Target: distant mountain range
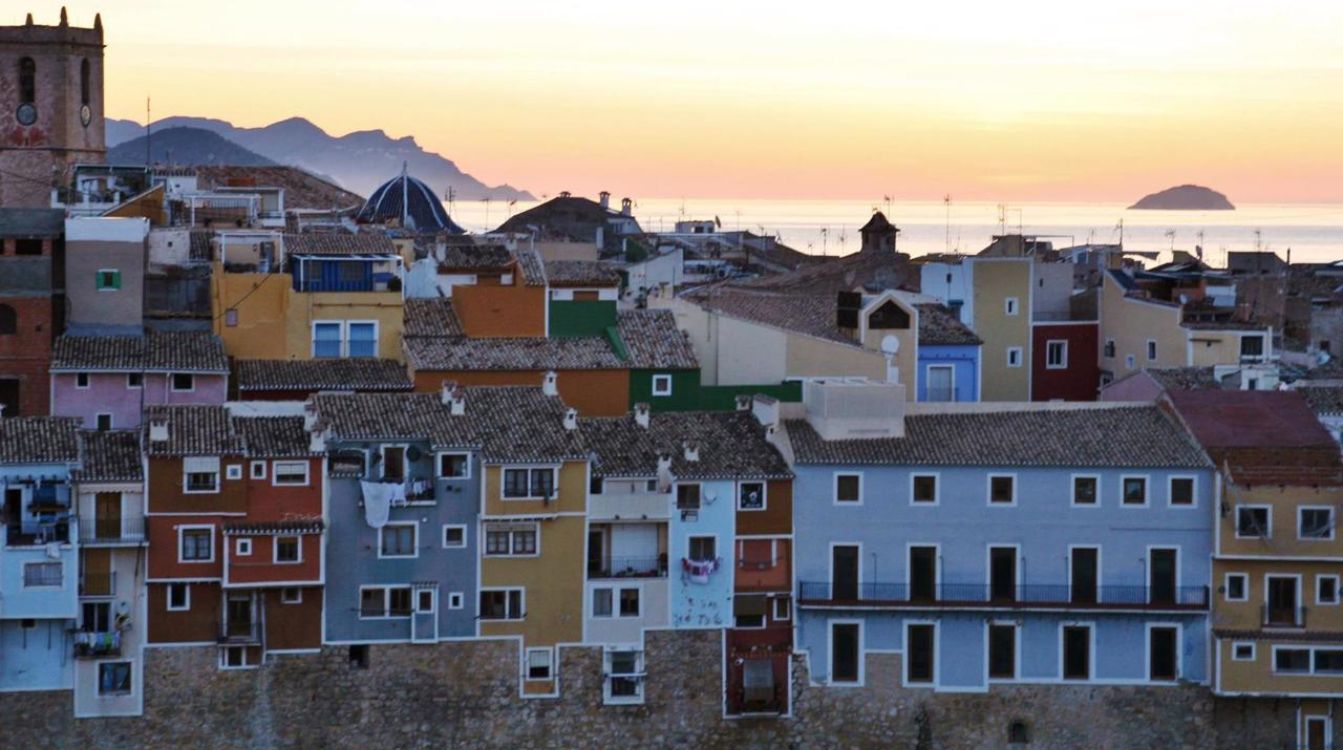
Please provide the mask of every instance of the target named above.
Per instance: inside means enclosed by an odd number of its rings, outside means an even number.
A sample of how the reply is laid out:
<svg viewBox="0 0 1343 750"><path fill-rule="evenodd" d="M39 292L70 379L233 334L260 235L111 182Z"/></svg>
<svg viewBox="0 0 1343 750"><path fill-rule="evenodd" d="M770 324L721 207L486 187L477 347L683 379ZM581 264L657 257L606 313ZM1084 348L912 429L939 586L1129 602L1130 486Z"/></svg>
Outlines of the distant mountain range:
<svg viewBox="0 0 1343 750"><path fill-rule="evenodd" d="M450 186L458 199L533 200L532 194L505 184L491 187L459 169L452 161L419 146L412 135L394 140L381 130L357 131L336 138L306 119L295 117L258 128L239 128L223 120L189 117L170 117L154 122L151 140L155 161L166 161L167 154L156 141L160 138L171 139L172 163L186 165L201 163L222 164L226 161L193 161L214 155L265 159L264 164L275 163L296 166L328 178L365 197L379 185L400 173L404 161L410 173L443 195ZM145 136L145 127L135 121L108 119L106 130L109 158L124 154L118 147L125 145L124 156L136 163L144 163L144 141L138 142L138 158L132 142ZM221 141L239 150L228 151Z"/></svg>
<svg viewBox="0 0 1343 750"><path fill-rule="evenodd" d="M1145 196L1133 205L1129 206L1129 210L1234 210L1234 206L1224 194L1203 186L1187 184L1170 188Z"/></svg>
<svg viewBox="0 0 1343 750"><path fill-rule="evenodd" d="M211 131L192 127L172 127L154 133L151 139L143 135L108 148L107 161L113 164L146 164L146 143L153 149L148 162L158 164L255 166L274 166L275 162L251 151Z"/></svg>

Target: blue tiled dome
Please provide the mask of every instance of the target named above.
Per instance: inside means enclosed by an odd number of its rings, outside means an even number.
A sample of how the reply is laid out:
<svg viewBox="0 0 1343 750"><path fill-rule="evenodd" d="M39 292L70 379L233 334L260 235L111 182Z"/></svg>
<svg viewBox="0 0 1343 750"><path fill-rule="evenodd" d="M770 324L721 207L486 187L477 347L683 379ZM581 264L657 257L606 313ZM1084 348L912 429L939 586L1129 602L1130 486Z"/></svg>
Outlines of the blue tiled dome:
<svg viewBox="0 0 1343 750"><path fill-rule="evenodd" d="M451 220L443 205L431 189L421 181L403 172L379 187L370 195L358 213L356 220L361 223L383 223L390 220L400 221L405 228L419 232L432 233L445 232L453 234L464 234L465 230Z"/></svg>

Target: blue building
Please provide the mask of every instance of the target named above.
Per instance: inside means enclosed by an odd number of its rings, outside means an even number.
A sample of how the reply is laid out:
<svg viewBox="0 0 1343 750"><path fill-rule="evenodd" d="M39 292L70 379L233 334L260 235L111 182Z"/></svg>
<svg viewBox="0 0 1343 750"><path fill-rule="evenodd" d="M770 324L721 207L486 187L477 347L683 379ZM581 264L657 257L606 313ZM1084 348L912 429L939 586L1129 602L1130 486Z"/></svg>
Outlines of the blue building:
<svg viewBox="0 0 1343 750"><path fill-rule="evenodd" d="M996 683L1170 684L1207 681L1208 595L1215 493L1213 466L1167 414L1151 404L1114 408L905 405L898 385L813 382L805 390L806 417L785 422L796 475L795 513L800 648L809 653L812 682L831 685L863 685L875 664L891 670L891 660L868 660L873 653L898 654L901 684L944 691L984 692Z"/></svg>
<svg viewBox="0 0 1343 750"><path fill-rule="evenodd" d="M0 487L4 491L0 513L0 691L69 689L72 685L74 648L69 633L78 618L79 546L78 522L72 494L71 477L79 462L78 420L73 418L21 417L0 420Z"/></svg>
<svg viewBox="0 0 1343 750"><path fill-rule="evenodd" d="M955 312L939 304L917 304L918 313L917 402L976 402L980 400L980 355L983 341L958 318Z"/></svg>

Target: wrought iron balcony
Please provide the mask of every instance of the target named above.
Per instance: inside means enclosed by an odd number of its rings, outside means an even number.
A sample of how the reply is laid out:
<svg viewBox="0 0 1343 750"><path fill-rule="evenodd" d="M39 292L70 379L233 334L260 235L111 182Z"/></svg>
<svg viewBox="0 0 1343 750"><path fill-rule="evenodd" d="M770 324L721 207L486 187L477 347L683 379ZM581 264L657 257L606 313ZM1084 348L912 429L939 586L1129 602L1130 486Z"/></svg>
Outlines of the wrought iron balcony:
<svg viewBox="0 0 1343 750"><path fill-rule="evenodd" d="M121 650L122 634L120 630L104 631L85 631L81 630L74 633L74 654L76 658L88 659L121 656Z"/></svg>
<svg viewBox="0 0 1343 750"><path fill-rule="evenodd" d="M147 542L145 520L141 517L127 517L125 518L87 518L81 519L79 532L80 544L93 546L102 545L141 545Z"/></svg>
<svg viewBox="0 0 1343 750"><path fill-rule="evenodd" d="M223 622L219 628L218 643L223 644L259 644L261 640L261 623L255 620L248 621L238 620Z"/></svg>
<svg viewBox="0 0 1343 750"><path fill-rule="evenodd" d="M1305 628L1308 609L1304 607L1261 605L1261 626L1267 628L1290 628L1294 629Z"/></svg>
<svg viewBox="0 0 1343 750"><path fill-rule="evenodd" d="M923 585L900 583L833 584L829 582L800 582L799 605L805 607L879 607L1006 608L1140 609L1151 610L1208 609L1209 593L1207 586L1126 586L1122 585L1082 586L1043 584L999 585L980 583L948 583Z"/></svg>
<svg viewBox="0 0 1343 750"><path fill-rule="evenodd" d="M668 572L668 557L664 555L640 557L611 557L600 560L590 560L588 564L588 575L589 579L606 578L657 578L666 577Z"/></svg>

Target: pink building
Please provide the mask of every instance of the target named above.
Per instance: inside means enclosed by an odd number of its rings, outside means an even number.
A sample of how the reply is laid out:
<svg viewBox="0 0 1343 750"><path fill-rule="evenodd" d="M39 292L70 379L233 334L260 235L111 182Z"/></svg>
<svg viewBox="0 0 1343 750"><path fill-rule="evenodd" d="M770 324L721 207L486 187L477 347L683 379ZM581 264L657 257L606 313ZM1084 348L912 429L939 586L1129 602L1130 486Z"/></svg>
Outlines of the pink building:
<svg viewBox="0 0 1343 750"><path fill-rule="evenodd" d="M193 332L149 333L142 336L63 336L57 340L50 370L52 415L82 418L85 427L100 429L125 429L139 427L146 406L181 404L217 405L226 402L228 389L228 363L221 340L212 334Z"/></svg>

